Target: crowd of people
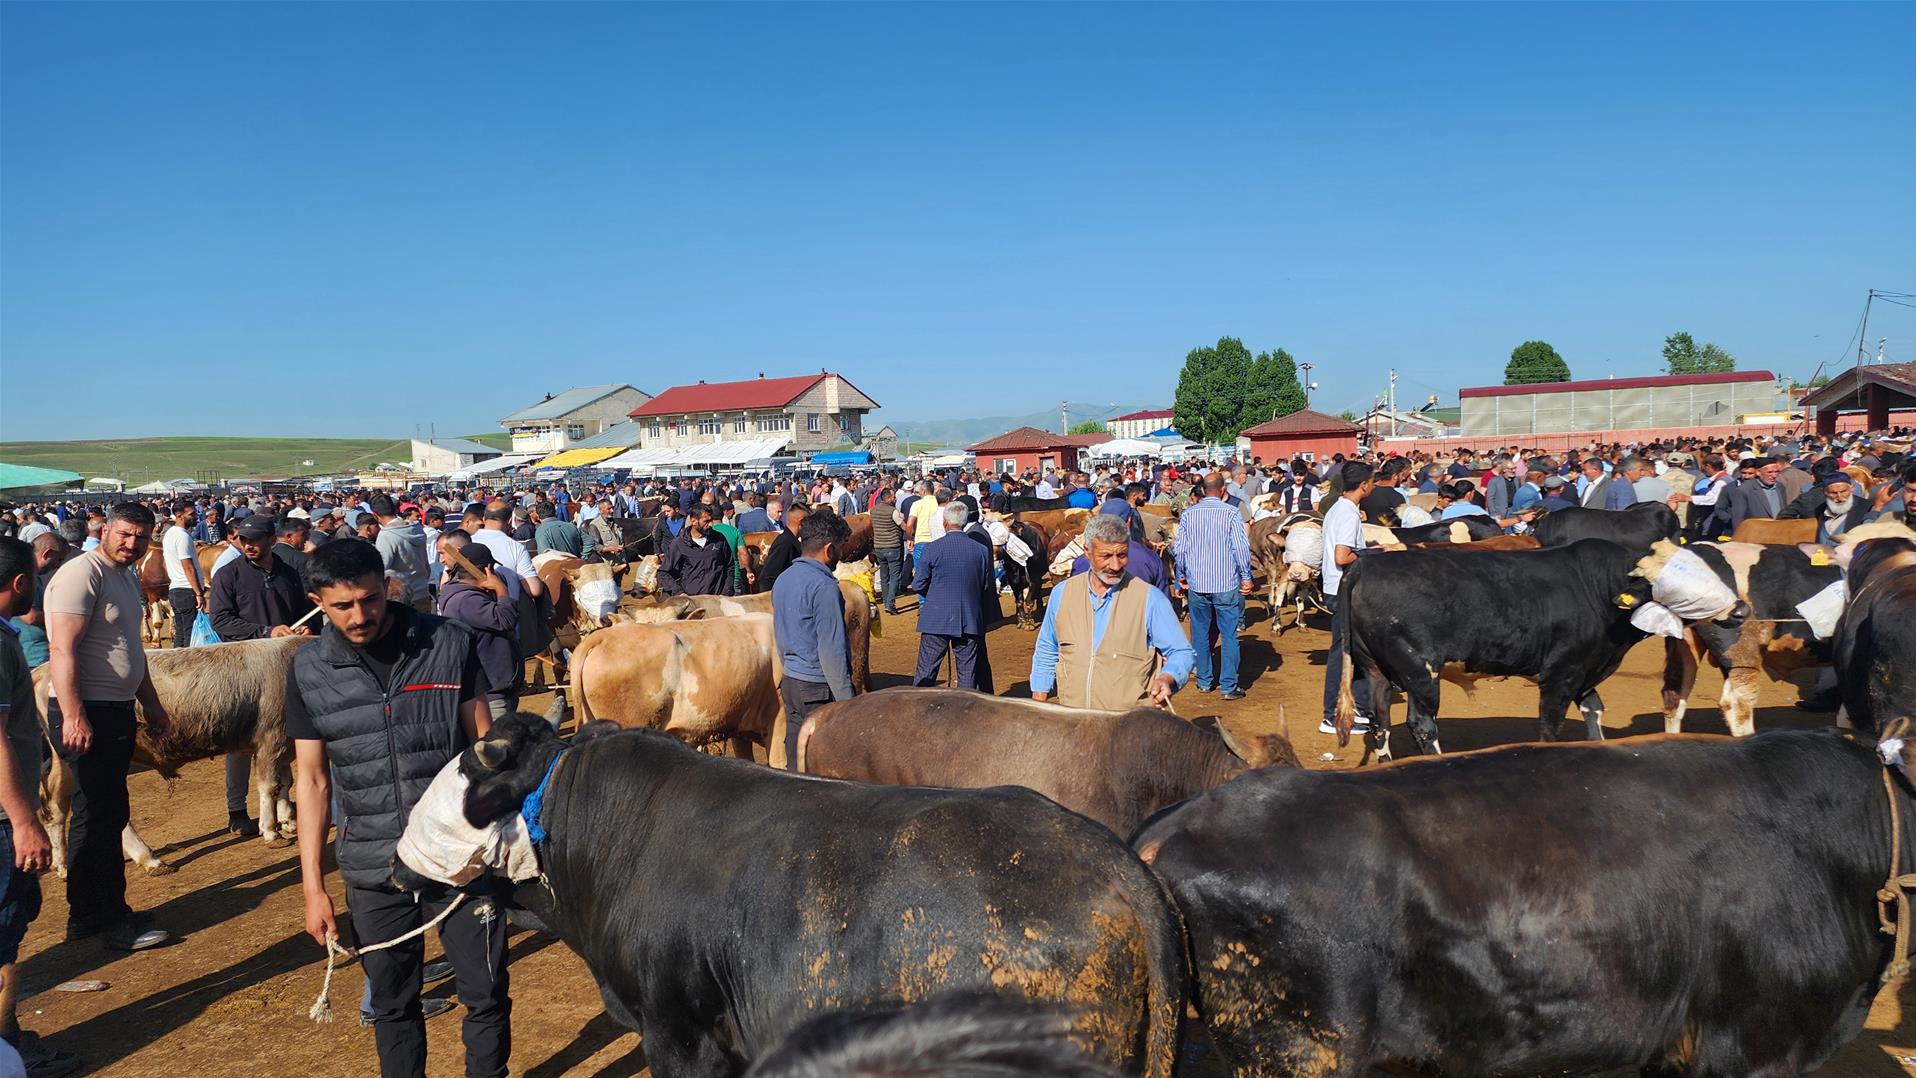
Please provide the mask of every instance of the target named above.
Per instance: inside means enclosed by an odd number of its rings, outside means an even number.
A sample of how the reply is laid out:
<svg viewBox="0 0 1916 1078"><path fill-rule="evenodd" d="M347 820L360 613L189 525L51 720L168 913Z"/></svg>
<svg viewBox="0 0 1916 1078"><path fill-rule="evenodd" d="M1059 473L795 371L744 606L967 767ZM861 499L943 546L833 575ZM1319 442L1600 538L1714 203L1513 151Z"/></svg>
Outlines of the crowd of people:
<svg viewBox="0 0 1916 1078"><path fill-rule="evenodd" d="M38 874L51 865L48 838L34 815L44 744L65 759L77 776L68 866L66 936L129 952L168 943L171 933L128 905L120 846L135 733L164 739L170 718L154 691L140 634L146 597L134 569L158 541L175 645L320 635L296 656L287 727L296 747L298 821L309 930L321 940L338 929L323 877L324 840L334 817L354 820L336 855L362 935L396 936L438 911L392 895L383 875L411 807L447 759L518 705L527 662L551 637L534 557L555 553L622 564L655 555L658 591L668 595L771 593L790 761L805 715L852 692L842 595L832 574L852 538L846 517L869 513L878 604L895 616L901 594L918 596L916 685L940 684L995 691L985 633L1003 616L1001 575L1008 557L1042 570L1048 554L1023 547L1005 523L1040 506L1089 510L1074 571L1050 592L1028 679L1033 697L1080 709L1164 705L1187 684L1230 700L1244 697L1237 641L1253 576L1246 524L1263 516L1311 513L1323 519L1322 589L1329 598L1366 546L1363 525L1408 526L1478 514L1520 533L1541 514L1575 507L1623 509L1644 501L1672 505L1692 538L1721 538L1748 518L1813 519L1824 541L1874 518L1908 522L1916 487L1906 431L1869 436L1699 440L1588 447L1556 455L1520 448L1284 461L1121 462L1019 475L885 468L847 476L638 479L431 487L402 492L320 492L83 504L56 497L0 508L0 856L0 1034L33 1076L64 1073L78 1064L17 1028L14 958L39 905ZM375 1027L383 1074L424 1073L422 980L458 973L471 1074L503 1074L511 1037L502 930L462 914L442 932L451 968L425 969L421 944L368 955L363 1019ZM229 828L238 835L259 833L246 807L250 760L226 758ZM1151 543L1142 518L1151 504L1177 512L1175 540ZM1326 730L1338 688L1341 621L1333 615L1325 691ZM44 664L52 685L43 734L30 678ZM207 566L204 546L224 547Z"/></svg>

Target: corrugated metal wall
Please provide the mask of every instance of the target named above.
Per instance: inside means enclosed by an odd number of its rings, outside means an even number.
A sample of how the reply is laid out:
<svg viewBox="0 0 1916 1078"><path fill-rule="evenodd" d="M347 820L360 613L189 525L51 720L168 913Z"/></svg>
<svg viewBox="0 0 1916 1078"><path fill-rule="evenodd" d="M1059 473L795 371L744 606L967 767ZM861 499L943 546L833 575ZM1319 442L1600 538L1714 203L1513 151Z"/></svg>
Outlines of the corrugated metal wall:
<svg viewBox="0 0 1916 1078"><path fill-rule="evenodd" d="M1779 410L1783 398L1768 380L1682 386L1533 393L1463 398L1459 433L1464 437L1668 427L1713 426L1735 423L1739 415Z"/></svg>

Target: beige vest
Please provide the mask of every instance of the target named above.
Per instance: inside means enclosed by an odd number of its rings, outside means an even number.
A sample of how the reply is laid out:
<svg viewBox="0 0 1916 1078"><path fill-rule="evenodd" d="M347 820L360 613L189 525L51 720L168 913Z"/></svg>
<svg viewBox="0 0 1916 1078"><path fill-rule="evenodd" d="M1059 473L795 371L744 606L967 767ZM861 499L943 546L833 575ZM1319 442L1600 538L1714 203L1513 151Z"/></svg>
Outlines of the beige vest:
<svg viewBox="0 0 1916 1078"><path fill-rule="evenodd" d="M1103 638L1095 650L1091 647L1094 621L1089 584L1091 573L1080 573L1061 584L1056 629L1058 651L1056 701L1064 706L1102 710L1127 710L1148 699L1149 686L1158 666L1157 656L1147 641L1146 616L1148 582L1128 575L1113 598Z"/></svg>

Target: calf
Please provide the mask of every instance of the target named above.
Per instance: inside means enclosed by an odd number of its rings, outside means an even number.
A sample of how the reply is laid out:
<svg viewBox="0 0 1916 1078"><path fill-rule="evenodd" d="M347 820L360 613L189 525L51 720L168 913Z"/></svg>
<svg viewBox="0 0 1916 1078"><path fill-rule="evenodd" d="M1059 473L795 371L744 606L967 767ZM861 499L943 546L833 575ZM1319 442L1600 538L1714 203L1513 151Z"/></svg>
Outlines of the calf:
<svg viewBox="0 0 1916 1078"><path fill-rule="evenodd" d="M1827 665L1833 660L1830 641L1818 640L1796 607L1841 579L1841 570L1833 564L1817 565L1797 547L1702 543L1690 547L1749 607L1752 615L1737 627L1708 622L1693 624L1682 639L1667 639L1662 698L1666 732L1679 733L1700 660L1704 655L1725 674L1719 705L1730 732L1738 737L1753 733L1759 671L1779 681L1801 670Z"/></svg>
<svg viewBox="0 0 1916 1078"><path fill-rule="evenodd" d="M766 745L782 712L776 688L779 667L770 614L756 613L716 619L616 625L588 635L573 656L572 693L580 724L602 717L624 727L662 730L697 746L728 740L734 753L749 759L751 744Z"/></svg>
<svg viewBox="0 0 1916 1078"><path fill-rule="evenodd" d="M1345 577L1338 598L1345 619L1347 656L1335 720L1343 741L1355 715L1352 662L1362 665L1369 682L1374 723L1369 740L1380 756L1389 758L1389 689L1401 688L1409 702L1407 723L1421 753L1438 752L1439 679L1450 662L1470 674L1538 679L1540 734L1545 741L1558 739L1568 704L1578 701L1590 740L1601 739L1602 704L1594 691L1645 633L1630 622L1633 607L1650 599L1650 583L1632 571L1645 556L1604 540L1585 539L1567 546L1528 551L1468 553L1430 549L1361 557Z"/></svg>
<svg viewBox="0 0 1916 1078"><path fill-rule="evenodd" d="M1860 545L1850 559L1849 576L1850 602L1836 628L1834 655L1845 716L1856 729L1873 735L1893 721L1916 718L1916 542L1901 538L1871 540Z"/></svg>
<svg viewBox="0 0 1916 1078"><path fill-rule="evenodd" d="M1045 576L1049 536L1045 529L1028 520L1012 517L1007 519L1006 526L1011 536L1017 538L1031 552L1026 562L1020 563L1005 550L997 551L1004 571L1003 579L1013 596L1019 628L1035 632L1041 617L1042 586Z"/></svg>
<svg viewBox="0 0 1916 1078"><path fill-rule="evenodd" d="M259 805L261 836L270 848L288 845L295 829L290 796L290 750L284 727L285 691L293 655L315 638L287 637L149 651L146 658L155 691L173 726L167 738L157 743L148 738L142 721L134 750L133 762L149 766L170 782L185 764L234 752L253 753L252 777ZM53 753L43 784L41 814L53 848L53 868L64 877L67 832L77 783L70 762ZM126 858L153 875L173 871L141 838L129 822L121 837ZM36 703L42 716L47 715L51 665L37 669L34 680Z"/></svg>
<svg viewBox="0 0 1916 1078"><path fill-rule="evenodd" d="M799 769L807 773L879 784L968 788L1023 785L1128 837L1143 820L1163 808L1235 777L1254 765L1300 766L1288 740L1275 736L1253 739L1252 759L1238 757L1223 738L1158 709L1143 707L1123 712L1085 710L1022 699L987 697L963 690L900 687L826 705L808 718L799 735Z"/></svg>
<svg viewBox="0 0 1916 1078"><path fill-rule="evenodd" d="M1588 538L1604 539L1640 553L1645 552L1659 539L1676 541L1680 524L1674 510L1665 504L1644 502L1623 510L1612 510L1578 507L1555 510L1544 515L1535 525L1533 533L1545 547L1560 547Z"/></svg>
<svg viewBox="0 0 1916 1078"><path fill-rule="evenodd" d="M1777 1076L1814 1070L1861 1029L1894 948L1878 924L1877 888L1916 855L1916 835L1905 825L1892 853L1890 813L1916 821L1908 785L1888 778L1871 749L1828 731L1787 731L1743 739L1651 736L1613 745L1515 746L1359 771L1263 770L1201 795L1147 824L1132 843L1170 886L1187 924L1199 1013L1236 1075L1356 1076L1387 1065L1395 1073L1466 1075L1590 1074L1618 1069L1699 1076Z"/></svg>
<svg viewBox="0 0 1916 1078"><path fill-rule="evenodd" d="M701 754L653 731L586 732L569 748L536 716L509 716L444 770L413 812L399 846L394 882L414 890L429 880L462 884L488 867L540 886L519 888L593 973L609 1016L641 1034L653 1073L674 1076L732 1076L823 1011L891 1008L964 992L1014 1003L1073 1007L1072 1038L1098 1061L1151 1078L1169 1078L1176 1059L1185 965L1179 921L1157 879L1110 832L1023 789L973 791L871 786L799 776Z"/></svg>

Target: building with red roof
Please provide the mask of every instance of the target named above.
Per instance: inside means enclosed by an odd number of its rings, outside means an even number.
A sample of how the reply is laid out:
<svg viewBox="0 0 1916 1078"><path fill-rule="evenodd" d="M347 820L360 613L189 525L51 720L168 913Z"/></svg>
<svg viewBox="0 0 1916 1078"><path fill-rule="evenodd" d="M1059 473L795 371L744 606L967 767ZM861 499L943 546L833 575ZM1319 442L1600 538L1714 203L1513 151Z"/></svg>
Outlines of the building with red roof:
<svg viewBox="0 0 1916 1078"><path fill-rule="evenodd" d="M647 449L684 447L727 442L781 443L788 452L813 452L862 439L862 418L880 405L838 374L823 370L816 374L722 382L705 382L670 387L627 413L633 421L643 424L641 446Z"/></svg>
<svg viewBox="0 0 1916 1078"><path fill-rule="evenodd" d="M1084 453L1088 448L1112 440L1108 434L1069 435L1027 426L1004 433L969 447L980 469L1000 473L1019 473L1057 468L1081 470Z"/></svg>
<svg viewBox="0 0 1916 1078"><path fill-rule="evenodd" d="M1299 457L1314 462L1342 453L1348 459L1356 455L1361 428L1356 424L1309 409L1300 410L1244 430L1240 436L1250 440L1250 456L1267 465L1290 461Z"/></svg>

